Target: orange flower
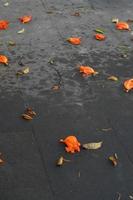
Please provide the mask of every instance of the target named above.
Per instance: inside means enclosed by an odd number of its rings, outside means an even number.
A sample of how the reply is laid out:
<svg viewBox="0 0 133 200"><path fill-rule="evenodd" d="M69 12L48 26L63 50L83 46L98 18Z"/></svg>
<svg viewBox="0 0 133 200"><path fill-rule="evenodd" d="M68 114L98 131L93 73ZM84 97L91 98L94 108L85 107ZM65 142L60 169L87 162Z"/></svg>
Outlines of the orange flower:
<svg viewBox="0 0 133 200"><path fill-rule="evenodd" d="M81 43L81 38L79 37L71 37L67 39L68 42L74 45L80 45Z"/></svg>
<svg viewBox="0 0 133 200"><path fill-rule="evenodd" d="M117 23L116 24L116 29L121 30L130 30L129 25L127 22L119 22Z"/></svg>
<svg viewBox="0 0 133 200"><path fill-rule="evenodd" d="M83 73L83 75L94 75L98 73L99 72L97 72L92 68L88 66L80 66L79 70L80 68L80 73Z"/></svg>
<svg viewBox="0 0 133 200"><path fill-rule="evenodd" d="M98 33L95 34L95 39L101 41L106 39L104 38L106 38L104 34Z"/></svg>
<svg viewBox="0 0 133 200"><path fill-rule="evenodd" d="M0 30L6 30L8 28L9 22L5 20L0 20Z"/></svg>
<svg viewBox="0 0 133 200"><path fill-rule="evenodd" d="M64 143L65 145L66 143L66 148L65 146L66 151L71 153L75 153L75 151L80 152L80 148L81 144L80 144L75 136L70 136L66 137L64 140L62 139L59 141Z"/></svg>
<svg viewBox="0 0 133 200"><path fill-rule="evenodd" d="M133 79L128 79L130 80L126 80L124 83L124 88L126 89L126 93L127 92L132 89L133 89Z"/></svg>
<svg viewBox="0 0 133 200"><path fill-rule="evenodd" d="M31 21L32 20L32 16L23 16L20 18L18 19L23 23L27 23Z"/></svg>
<svg viewBox="0 0 133 200"><path fill-rule="evenodd" d="M8 65L8 58L6 56L2 55L0 55L0 63L2 63L6 65Z"/></svg>

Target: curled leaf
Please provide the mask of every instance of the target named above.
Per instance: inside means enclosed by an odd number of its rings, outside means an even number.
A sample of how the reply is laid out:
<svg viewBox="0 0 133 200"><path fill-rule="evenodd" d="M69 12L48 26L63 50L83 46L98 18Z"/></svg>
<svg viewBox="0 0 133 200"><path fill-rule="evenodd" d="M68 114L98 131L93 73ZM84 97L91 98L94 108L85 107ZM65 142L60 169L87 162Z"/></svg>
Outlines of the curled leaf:
<svg viewBox="0 0 133 200"><path fill-rule="evenodd" d="M6 30L8 28L9 22L6 20L0 20L0 30Z"/></svg>
<svg viewBox="0 0 133 200"><path fill-rule="evenodd" d="M27 16L25 16L27 15L23 16L19 18L20 22L25 23L27 23L31 21L32 20L32 16L31 15Z"/></svg>
<svg viewBox="0 0 133 200"><path fill-rule="evenodd" d="M60 86L58 85L54 85L52 88L52 90L59 90L60 88Z"/></svg>
<svg viewBox="0 0 133 200"><path fill-rule="evenodd" d="M101 41L106 39L106 36L104 34L98 33L96 34L95 35L95 39Z"/></svg>
<svg viewBox="0 0 133 200"><path fill-rule="evenodd" d="M3 4L5 5L3 6L8 7L9 5L9 3L7 2Z"/></svg>
<svg viewBox="0 0 133 200"><path fill-rule="evenodd" d="M97 72L92 68L88 66L80 66L79 71L80 69L80 73L84 73L83 74L88 76L91 75L95 75L99 73Z"/></svg>
<svg viewBox="0 0 133 200"><path fill-rule="evenodd" d="M4 55L0 55L0 63L7 65L8 65L8 58Z"/></svg>
<svg viewBox="0 0 133 200"><path fill-rule="evenodd" d="M0 165L4 164L4 161L1 157L0 160Z"/></svg>
<svg viewBox="0 0 133 200"><path fill-rule="evenodd" d="M32 117L27 114L22 114L22 117L27 120L32 120L34 118Z"/></svg>
<svg viewBox="0 0 133 200"><path fill-rule="evenodd" d="M77 11L76 11L70 15L74 16L80 16L80 13Z"/></svg>
<svg viewBox="0 0 133 200"><path fill-rule="evenodd" d="M57 166L62 166L64 163L64 159L62 155L57 161Z"/></svg>
<svg viewBox="0 0 133 200"><path fill-rule="evenodd" d="M118 23L119 21L119 19L117 18L112 18L112 23Z"/></svg>
<svg viewBox="0 0 133 200"><path fill-rule="evenodd" d="M129 90L133 89L133 79L129 79L124 82L124 87L126 90L126 92L131 91Z"/></svg>
<svg viewBox="0 0 133 200"><path fill-rule="evenodd" d="M103 143L102 140L101 142L93 143L87 143L82 145L83 148L86 149L91 150L95 150L101 148L101 147Z"/></svg>
<svg viewBox="0 0 133 200"><path fill-rule="evenodd" d="M114 166L117 166L118 162L118 157L116 153L114 155L110 156L109 157L110 162L111 161Z"/></svg>
<svg viewBox="0 0 133 200"><path fill-rule="evenodd" d="M16 33L21 34L25 32L25 29L23 28Z"/></svg>
<svg viewBox="0 0 133 200"><path fill-rule="evenodd" d="M56 161L57 166L61 166L65 163L63 162L70 162L70 160L63 159L65 158L62 156L57 160L57 163Z"/></svg>
<svg viewBox="0 0 133 200"><path fill-rule="evenodd" d="M116 29L121 30L130 30L129 25L127 22L119 22L117 23L116 24Z"/></svg>
<svg viewBox="0 0 133 200"><path fill-rule="evenodd" d="M111 76L107 78L109 79L107 80L118 81L118 78L115 76Z"/></svg>
<svg viewBox="0 0 133 200"><path fill-rule="evenodd" d="M71 153L75 153L75 151L80 152L80 147L81 145L75 136L70 136L66 137L64 140L62 139L59 141L63 143L66 145L65 149L66 151Z"/></svg>
<svg viewBox="0 0 133 200"><path fill-rule="evenodd" d="M22 114L22 118L26 119L27 120L32 120L35 115L36 117L36 113L30 108L27 108L24 114Z"/></svg>
<svg viewBox="0 0 133 200"><path fill-rule="evenodd" d="M74 45L80 45L81 43L81 38L79 37L71 37L67 39L68 42Z"/></svg>
<svg viewBox="0 0 133 200"><path fill-rule="evenodd" d="M95 32L99 33L104 34L104 31L100 29L95 29Z"/></svg>
<svg viewBox="0 0 133 200"><path fill-rule="evenodd" d="M10 46L15 46L17 44L13 41L9 41L8 44Z"/></svg>
<svg viewBox="0 0 133 200"><path fill-rule="evenodd" d="M18 71L17 74L18 75L28 74L30 70L29 67L24 67L24 68Z"/></svg>

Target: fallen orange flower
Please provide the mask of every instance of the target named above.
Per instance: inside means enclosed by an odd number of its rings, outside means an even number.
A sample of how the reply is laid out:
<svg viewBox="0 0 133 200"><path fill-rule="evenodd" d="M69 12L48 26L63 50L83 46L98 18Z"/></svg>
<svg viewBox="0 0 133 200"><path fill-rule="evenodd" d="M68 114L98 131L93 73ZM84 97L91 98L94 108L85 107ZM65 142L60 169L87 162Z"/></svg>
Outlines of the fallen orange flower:
<svg viewBox="0 0 133 200"><path fill-rule="evenodd" d="M132 89L133 89L133 79L128 79L130 80L126 80L124 83L124 88L126 89L126 93L127 92Z"/></svg>
<svg viewBox="0 0 133 200"><path fill-rule="evenodd" d="M0 20L0 30L6 30L8 28L9 22L5 20Z"/></svg>
<svg viewBox="0 0 133 200"><path fill-rule="evenodd" d="M98 33L96 34L95 35L95 39L100 41L105 40L106 36L103 34Z"/></svg>
<svg viewBox="0 0 133 200"><path fill-rule="evenodd" d="M32 16L24 16L18 19L23 23L27 23L31 21L32 20Z"/></svg>
<svg viewBox="0 0 133 200"><path fill-rule="evenodd" d="M80 148L81 144L80 144L75 136L70 136L66 137L64 140L62 139L59 141L64 143L65 144L66 144L65 150L68 152L73 153L75 153L75 151L80 152Z"/></svg>
<svg viewBox="0 0 133 200"><path fill-rule="evenodd" d="M80 73L83 73L85 75L94 75L99 73L97 72L92 68L88 66L80 66L79 70L80 68Z"/></svg>
<svg viewBox="0 0 133 200"><path fill-rule="evenodd" d="M81 43L81 38L79 37L71 37L67 39L68 42L74 45L80 45Z"/></svg>
<svg viewBox="0 0 133 200"><path fill-rule="evenodd" d="M130 30L129 25L127 22L119 22L117 23L116 24L116 28L119 30Z"/></svg>
<svg viewBox="0 0 133 200"><path fill-rule="evenodd" d="M6 56L2 55L0 55L0 63L2 63L6 65L8 65L8 58Z"/></svg>

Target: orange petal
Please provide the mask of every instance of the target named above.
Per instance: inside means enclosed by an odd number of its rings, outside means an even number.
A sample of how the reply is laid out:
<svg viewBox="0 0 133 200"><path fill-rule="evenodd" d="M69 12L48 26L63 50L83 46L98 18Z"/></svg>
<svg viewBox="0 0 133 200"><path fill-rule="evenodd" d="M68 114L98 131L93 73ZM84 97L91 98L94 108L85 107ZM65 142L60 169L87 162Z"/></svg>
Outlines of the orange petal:
<svg viewBox="0 0 133 200"><path fill-rule="evenodd" d="M130 30L129 25L127 22L119 22L117 23L116 24L116 29L121 30Z"/></svg>
<svg viewBox="0 0 133 200"><path fill-rule="evenodd" d="M6 56L2 55L0 55L0 63L2 63L8 65L8 58Z"/></svg>
<svg viewBox="0 0 133 200"><path fill-rule="evenodd" d="M104 38L106 38L104 34L97 33L96 35L95 33L95 39L101 41L106 39Z"/></svg>
<svg viewBox="0 0 133 200"><path fill-rule="evenodd" d="M0 30L6 30L8 28L9 22L5 20L0 20Z"/></svg>
<svg viewBox="0 0 133 200"><path fill-rule="evenodd" d="M81 73L85 74L86 75L92 75L97 73L94 69L88 66L80 66L80 68L79 68Z"/></svg>
<svg viewBox="0 0 133 200"><path fill-rule="evenodd" d="M20 18L18 19L23 23L27 23L31 21L32 20L32 16L23 16Z"/></svg>
<svg viewBox="0 0 133 200"><path fill-rule="evenodd" d="M81 43L81 38L79 37L71 37L67 39L67 41L74 45L80 45Z"/></svg>
<svg viewBox="0 0 133 200"><path fill-rule="evenodd" d="M132 89L133 89L133 79L128 79L130 80L126 80L124 83L124 88L126 89L126 93L127 92Z"/></svg>
<svg viewBox="0 0 133 200"><path fill-rule="evenodd" d="M61 138L60 142L62 142L66 145L65 149L66 151L71 153L75 153L75 151L79 151L78 152L80 151L80 147L81 145L75 136L70 136L66 137L63 141Z"/></svg>

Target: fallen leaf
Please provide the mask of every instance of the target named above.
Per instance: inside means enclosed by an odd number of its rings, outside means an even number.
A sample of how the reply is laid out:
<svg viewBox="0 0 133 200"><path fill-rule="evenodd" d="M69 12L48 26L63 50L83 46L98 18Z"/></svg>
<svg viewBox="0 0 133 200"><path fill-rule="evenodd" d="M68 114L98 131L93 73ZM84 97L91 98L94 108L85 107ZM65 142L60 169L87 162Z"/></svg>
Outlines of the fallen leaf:
<svg viewBox="0 0 133 200"><path fill-rule="evenodd" d="M119 21L119 19L117 18L112 18L112 23L118 23Z"/></svg>
<svg viewBox="0 0 133 200"><path fill-rule="evenodd" d="M111 161L114 166L117 166L118 162L118 157L116 153L114 155L110 156L109 157L110 162Z"/></svg>
<svg viewBox="0 0 133 200"><path fill-rule="evenodd" d="M106 36L104 34L98 33L96 34L95 35L95 39L101 41L106 39Z"/></svg>
<svg viewBox="0 0 133 200"><path fill-rule="evenodd" d="M17 44L13 41L9 41L8 44L10 46L15 46Z"/></svg>
<svg viewBox="0 0 133 200"><path fill-rule="evenodd" d="M28 74L30 70L29 67L24 67L24 68L18 71L17 74L18 75Z"/></svg>
<svg viewBox="0 0 133 200"><path fill-rule="evenodd" d="M60 139L60 142L64 143L66 145L65 150L70 153L75 153L75 151L80 152L80 147L81 145L75 136L70 136L66 137L63 141L63 139Z"/></svg>
<svg viewBox="0 0 133 200"><path fill-rule="evenodd" d="M119 22L117 23L116 24L116 29L121 30L130 30L129 25L127 22Z"/></svg>
<svg viewBox="0 0 133 200"><path fill-rule="evenodd" d="M3 6L8 7L9 5L9 3L7 2L3 4L5 5Z"/></svg>
<svg viewBox="0 0 133 200"><path fill-rule="evenodd" d="M104 132L110 131L113 129L111 128L103 128L102 131L106 131Z"/></svg>
<svg viewBox="0 0 133 200"><path fill-rule="evenodd" d="M25 23L27 23L31 21L32 20L32 16L31 15L27 16L25 16L27 15L23 16L19 18L20 22Z"/></svg>
<svg viewBox="0 0 133 200"><path fill-rule="evenodd" d="M6 20L0 20L0 30L6 30L8 28L9 22Z"/></svg>
<svg viewBox="0 0 133 200"><path fill-rule="evenodd" d="M104 34L104 31L100 29L95 29L95 32L99 33Z"/></svg>
<svg viewBox="0 0 133 200"><path fill-rule="evenodd" d="M131 91L129 90L133 89L133 79L129 79L124 82L124 87L126 90L126 92Z"/></svg>
<svg viewBox="0 0 133 200"><path fill-rule="evenodd" d="M80 45L81 43L81 38L79 37L71 37L67 39L68 42L74 45Z"/></svg>
<svg viewBox="0 0 133 200"><path fill-rule="evenodd" d="M22 114L22 117L27 120L32 120L34 118L32 117L27 114Z"/></svg>
<svg viewBox="0 0 133 200"><path fill-rule="evenodd" d="M103 143L102 140L101 142L93 143L87 143L82 145L82 146L84 149L93 150L101 148L101 147Z"/></svg>
<svg viewBox="0 0 133 200"><path fill-rule="evenodd" d="M59 90L60 88L60 86L58 85L54 85L52 88L52 90Z"/></svg>
<svg viewBox="0 0 133 200"><path fill-rule="evenodd" d="M57 163L56 161L57 166L61 166L65 163L63 162L70 162L70 160L63 159L65 158L62 156L57 160Z"/></svg>
<svg viewBox="0 0 133 200"><path fill-rule="evenodd" d="M118 81L118 78L115 76L111 76L107 78L109 79L107 80Z"/></svg>
<svg viewBox="0 0 133 200"><path fill-rule="evenodd" d="M32 120L35 115L36 117L36 113L30 108L27 108L24 114L22 114L22 118L26 119L27 120Z"/></svg>
<svg viewBox="0 0 133 200"><path fill-rule="evenodd" d="M4 164L4 160L0 158L0 165L3 164Z"/></svg>
<svg viewBox="0 0 133 200"><path fill-rule="evenodd" d="M25 32L25 29L23 28L16 33L21 34Z"/></svg>
<svg viewBox="0 0 133 200"><path fill-rule="evenodd" d="M72 14L70 15L75 16L80 16L80 13L77 11Z"/></svg>
<svg viewBox="0 0 133 200"><path fill-rule="evenodd" d="M89 75L95 75L99 73L97 72L92 68L88 66L80 66L79 71L80 69L80 73L84 73L83 74L88 76Z"/></svg>
<svg viewBox="0 0 133 200"><path fill-rule="evenodd" d="M52 59L49 59L48 63L50 64L54 64L54 59L50 58Z"/></svg>
<svg viewBox="0 0 133 200"><path fill-rule="evenodd" d="M6 65L8 65L8 58L4 55L0 55L0 63L2 63Z"/></svg>

